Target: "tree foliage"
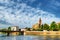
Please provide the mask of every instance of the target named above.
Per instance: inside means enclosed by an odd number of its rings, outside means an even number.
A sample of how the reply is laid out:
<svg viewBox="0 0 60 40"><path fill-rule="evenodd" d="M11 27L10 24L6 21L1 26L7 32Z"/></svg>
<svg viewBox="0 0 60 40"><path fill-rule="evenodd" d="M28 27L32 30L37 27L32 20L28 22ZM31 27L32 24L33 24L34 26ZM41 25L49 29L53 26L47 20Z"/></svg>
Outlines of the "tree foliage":
<svg viewBox="0 0 60 40"><path fill-rule="evenodd" d="M31 31L30 28L27 27L25 28L27 31Z"/></svg>
<svg viewBox="0 0 60 40"><path fill-rule="evenodd" d="M58 25L58 29L60 30L60 22Z"/></svg>
<svg viewBox="0 0 60 40"><path fill-rule="evenodd" d="M45 23L43 26L43 30L49 30L49 25Z"/></svg>
<svg viewBox="0 0 60 40"><path fill-rule="evenodd" d="M60 29L60 22L57 26L57 23L54 21L52 21L50 25L46 24L46 23L41 25L39 29L35 30L34 28L35 31L41 31L45 30L50 31L59 31Z"/></svg>
<svg viewBox="0 0 60 40"><path fill-rule="evenodd" d="M8 27L8 31L11 31L11 27Z"/></svg>
<svg viewBox="0 0 60 40"><path fill-rule="evenodd" d="M57 30L57 25L55 21L53 21L50 26L50 30L54 30L54 32L56 28Z"/></svg>

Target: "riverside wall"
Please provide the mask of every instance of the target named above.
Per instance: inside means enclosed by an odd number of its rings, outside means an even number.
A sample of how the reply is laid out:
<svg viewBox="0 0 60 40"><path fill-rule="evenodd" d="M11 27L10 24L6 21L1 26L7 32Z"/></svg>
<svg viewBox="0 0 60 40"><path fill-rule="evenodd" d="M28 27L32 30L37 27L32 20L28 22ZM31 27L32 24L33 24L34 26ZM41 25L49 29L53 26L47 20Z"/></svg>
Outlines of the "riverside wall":
<svg viewBox="0 0 60 40"><path fill-rule="evenodd" d="M60 35L60 31L24 31L24 35Z"/></svg>

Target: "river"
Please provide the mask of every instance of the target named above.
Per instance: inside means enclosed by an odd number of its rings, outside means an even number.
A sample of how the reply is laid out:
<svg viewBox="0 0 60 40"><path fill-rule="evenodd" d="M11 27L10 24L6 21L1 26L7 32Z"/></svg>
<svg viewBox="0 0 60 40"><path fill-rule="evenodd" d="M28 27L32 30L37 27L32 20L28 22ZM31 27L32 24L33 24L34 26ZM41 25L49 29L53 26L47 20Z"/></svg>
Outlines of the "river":
<svg viewBox="0 0 60 40"><path fill-rule="evenodd" d="M25 35L15 36L6 36L2 35L4 36L0 36L0 40L60 40L60 36L37 36L29 35L23 36Z"/></svg>

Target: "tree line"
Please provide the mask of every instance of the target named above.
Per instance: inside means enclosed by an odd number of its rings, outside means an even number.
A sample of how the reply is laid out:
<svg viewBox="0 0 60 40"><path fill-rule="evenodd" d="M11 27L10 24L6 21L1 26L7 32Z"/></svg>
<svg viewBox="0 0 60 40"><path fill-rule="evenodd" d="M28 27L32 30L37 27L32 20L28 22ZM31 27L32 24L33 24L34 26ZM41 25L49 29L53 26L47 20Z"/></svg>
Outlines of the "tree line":
<svg viewBox="0 0 60 40"><path fill-rule="evenodd" d="M60 29L60 23L57 24L54 20L53 23L52 21L50 25L49 25L45 23L46 24L42 24L38 29L37 28L36 31L41 31L45 30L50 31L59 31ZM32 29L34 30L35 30L35 29Z"/></svg>

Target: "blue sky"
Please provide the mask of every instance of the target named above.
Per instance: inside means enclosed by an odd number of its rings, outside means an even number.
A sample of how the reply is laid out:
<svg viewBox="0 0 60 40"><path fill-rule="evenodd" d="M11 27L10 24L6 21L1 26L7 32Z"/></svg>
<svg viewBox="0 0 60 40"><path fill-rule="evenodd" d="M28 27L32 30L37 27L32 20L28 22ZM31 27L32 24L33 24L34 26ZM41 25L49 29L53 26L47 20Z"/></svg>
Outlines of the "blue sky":
<svg viewBox="0 0 60 40"><path fill-rule="evenodd" d="M56 23L60 22L60 0L0 0L0 28L3 28L11 26L19 26L21 28L28 27L32 27L33 24L38 23L39 18L43 19L42 20L43 25L44 23L48 23L49 24L53 21L58 22Z"/></svg>

